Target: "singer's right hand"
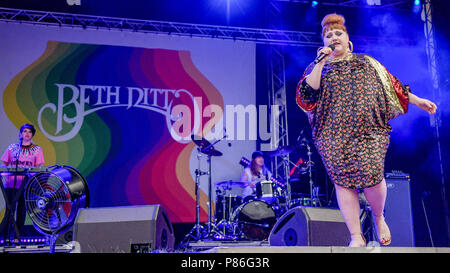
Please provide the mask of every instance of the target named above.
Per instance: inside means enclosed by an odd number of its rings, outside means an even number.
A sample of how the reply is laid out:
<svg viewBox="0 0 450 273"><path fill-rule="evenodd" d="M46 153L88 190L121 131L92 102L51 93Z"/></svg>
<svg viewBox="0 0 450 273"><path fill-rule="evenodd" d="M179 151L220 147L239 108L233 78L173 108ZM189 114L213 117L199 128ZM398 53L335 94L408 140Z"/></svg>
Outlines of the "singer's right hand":
<svg viewBox="0 0 450 273"><path fill-rule="evenodd" d="M319 90L321 82L322 70L324 66L326 61L329 59L333 49L329 47L325 47L318 50L316 60L313 60L316 64L311 72L306 78L306 83L310 86L315 90ZM321 61L317 62L318 59L321 54L326 57L324 57Z"/></svg>
<svg viewBox="0 0 450 273"><path fill-rule="evenodd" d="M322 55L322 53L326 55L326 57L322 59L319 63L319 64L323 64L330 58L330 54L334 51L329 47L324 47L318 51L317 54L317 58L321 53Z"/></svg>

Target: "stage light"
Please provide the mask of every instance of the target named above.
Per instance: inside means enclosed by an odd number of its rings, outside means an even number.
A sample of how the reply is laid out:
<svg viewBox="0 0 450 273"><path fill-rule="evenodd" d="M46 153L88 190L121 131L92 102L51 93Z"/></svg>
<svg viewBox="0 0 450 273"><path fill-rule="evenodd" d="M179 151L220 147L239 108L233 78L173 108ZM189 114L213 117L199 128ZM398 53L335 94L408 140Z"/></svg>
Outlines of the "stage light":
<svg viewBox="0 0 450 273"><path fill-rule="evenodd" d="M312 7L315 7L319 4L318 1L312 1L311 4Z"/></svg>
<svg viewBox="0 0 450 273"><path fill-rule="evenodd" d="M412 8L413 12L417 14L418 13L421 11L421 1L419 0L414 0L414 4Z"/></svg>
<svg viewBox="0 0 450 273"><path fill-rule="evenodd" d="M372 5L370 6L375 5L381 5L381 0L366 0L367 4L368 5Z"/></svg>

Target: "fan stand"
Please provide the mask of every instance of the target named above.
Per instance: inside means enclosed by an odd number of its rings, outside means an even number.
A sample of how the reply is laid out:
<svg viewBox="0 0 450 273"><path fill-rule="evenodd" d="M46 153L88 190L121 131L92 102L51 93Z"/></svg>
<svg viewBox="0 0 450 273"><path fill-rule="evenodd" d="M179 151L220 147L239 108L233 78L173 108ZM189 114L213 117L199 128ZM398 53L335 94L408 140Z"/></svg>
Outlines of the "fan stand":
<svg viewBox="0 0 450 273"><path fill-rule="evenodd" d="M55 248L57 237L58 239L58 234L53 233L53 234L47 236L47 238L49 242L50 247L49 248L49 253L53 253L55 252Z"/></svg>

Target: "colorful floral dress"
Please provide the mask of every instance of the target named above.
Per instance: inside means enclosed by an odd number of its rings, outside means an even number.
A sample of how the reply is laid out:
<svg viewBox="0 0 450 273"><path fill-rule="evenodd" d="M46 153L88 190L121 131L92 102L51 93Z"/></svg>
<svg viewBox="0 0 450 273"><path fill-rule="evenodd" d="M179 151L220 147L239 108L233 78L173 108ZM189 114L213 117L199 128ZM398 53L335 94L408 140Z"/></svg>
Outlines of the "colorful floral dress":
<svg viewBox="0 0 450 273"><path fill-rule="evenodd" d="M328 174L332 182L343 187L355 189L362 189L373 186L381 182L384 176L384 164L386 152L389 144L389 134L392 129L388 122L395 117L408 111L409 98L408 97L409 87L401 84L398 79L392 75L376 60L368 55L360 54L351 54L344 59L327 61L322 71L320 90L315 90L306 83L306 78L314 68L314 62L308 66L298 84L296 97L298 106L305 111L311 124L313 140L318 151L321 156Z"/></svg>

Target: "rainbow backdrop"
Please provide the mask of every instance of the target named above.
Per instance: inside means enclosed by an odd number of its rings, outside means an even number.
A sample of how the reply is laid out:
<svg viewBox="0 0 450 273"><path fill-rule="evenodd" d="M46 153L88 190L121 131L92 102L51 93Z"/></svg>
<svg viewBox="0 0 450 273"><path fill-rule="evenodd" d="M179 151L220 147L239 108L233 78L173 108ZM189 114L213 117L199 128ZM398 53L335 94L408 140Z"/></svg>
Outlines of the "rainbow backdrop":
<svg viewBox="0 0 450 273"><path fill-rule="evenodd" d="M86 116L79 132L75 137L64 142L54 142L38 131L33 141L43 148L46 161L46 165L63 164L77 168L87 180L91 196L90 207L99 207L133 205L160 204L166 209L172 222L195 222L195 201L194 182L189 167L190 155L195 146L192 142L180 143L174 140L168 131L165 118L160 114L146 109L117 107L105 109ZM144 86L149 88L174 89L186 89L196 97L201 97L203 106L214 104L224 107L222 95L195 66L188 51L67 43L49 41L45 51L41 56L13 78L4 91L3 99L5 111L10 121L18 128L27 121L37 125L38 111L46 104L58 101L55 83L77 85L84 84L118 86ZM47 113L41 123L47 132L55 132L56 117ZM206 194L201 190L201 221L207 221ZM71 116L74 112L68 106L67 115ZM204 126L209 120L204 117L201 122Z"/></svg>

